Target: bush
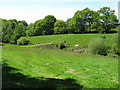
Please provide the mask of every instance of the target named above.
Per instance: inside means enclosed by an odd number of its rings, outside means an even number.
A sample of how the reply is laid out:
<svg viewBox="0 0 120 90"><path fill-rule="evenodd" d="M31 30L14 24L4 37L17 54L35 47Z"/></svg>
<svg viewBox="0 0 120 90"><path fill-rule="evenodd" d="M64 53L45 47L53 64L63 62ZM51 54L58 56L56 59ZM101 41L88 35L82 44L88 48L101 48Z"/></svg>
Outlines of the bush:
<svg viewBox="0 0 120 90"><path fill-rule="evenodd" d="M118 56L120 52L119 53L117 47L116 50L113 46L109 51L108 56L113 57L118 57Z"/></svg>
<svg viewBox="0 0 120 90"><path fill-rule="evenodd" d="M106 56L109 52L110 47L107 45L107 39L104 37L100 37L98 38L94 38L90 43L88 47L91 54L97 54Z"/></svg>
<svg viewBox="0 0 120 90"><path fill-rule="evenodd" d="M0 46L4 46L4 44L2 43L0 43Z"/></svg>
<svg viewBox="0 0 120 90"><path fill-rule="evenodd" d="M119 47L120 49L119 45L120 41L119 43L120 37L117 33L117 35L115 35L112 39L113 46L112 44L111 48L109 52L109 56L111 56L115 57L120 56L120 51Z"/></svg>
<svg viewBox="0 0 120 90"><path fill-rule="evenodd" d="M60 42L60 44L58 44L58 47L61 49L63 49L69 46L69 45L65 40L64 42Z"/></svg>
<svg viewBox="0 0 120 90"><path fill-rule="evenodd" d="M27 45L31 42L25 37L21 37L21 38L17 40L17 44L20 45Z"/></svg>

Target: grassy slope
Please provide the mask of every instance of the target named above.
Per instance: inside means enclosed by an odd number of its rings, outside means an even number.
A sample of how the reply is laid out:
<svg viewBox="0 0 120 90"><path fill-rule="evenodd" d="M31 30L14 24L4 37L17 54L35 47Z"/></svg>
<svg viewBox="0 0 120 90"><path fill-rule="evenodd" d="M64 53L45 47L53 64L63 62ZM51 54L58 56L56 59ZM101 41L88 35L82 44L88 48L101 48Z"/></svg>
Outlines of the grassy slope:
<svg viewBox="0 0 120 90"><path fill-rule="evenodd" d="M65 34L67 35L63 34L65 35L53 35L41 36L37 36L29 37L29 40L34 44L41 44L52 43L56 42L54 43L58 43L62 41L68 41L66 42L70 43L71 46L75 46L73 45L78 44L81 46L87 46L91 39L94 38L98 37L100 34ZM106 34L106 36L110 39L116 34Z"/></svg>
<svg viewBox="0 0 120 90"><path fill-rule="evenodd" d="M118 60L114 58L105 57L101 56L92 56L76 53L71 52L62 50L44 49L32 48L24 47L3 47L3 54L2 52L3 57L3 61L6 61L7 64L12 67L21 70L18 72L20 72L25 75L29 75L30 77L34 77L38 78L39 77L49 78L60 79L64 79L71 78L77 80L78 83L84 87L91 88L115 88L117 85L118 71ZM31 84L27 86L30 87L36 87L40 86L42 87L45 85L41 84L45 82L42 82L39 86L35 81L34 83L29 81L27 81ZM23 84L23 82L17 81L16 83L22 86ZM6 84L9 86L12 84L9 82L6 82L2 84ZM51 82L46 85L48 86L54 83L51 80ZM50 41L46 39L50 36L43 36L46 37L46 38L45 42ZM9 79L7 78L2 78L6 81ZM13 81L15 78L16 77L12 77ZM54 36L52 38L56 37L58 36ZM79 35L75 36L78 37ZM58 39L56 38L55 38L56 40Z"/></svg>

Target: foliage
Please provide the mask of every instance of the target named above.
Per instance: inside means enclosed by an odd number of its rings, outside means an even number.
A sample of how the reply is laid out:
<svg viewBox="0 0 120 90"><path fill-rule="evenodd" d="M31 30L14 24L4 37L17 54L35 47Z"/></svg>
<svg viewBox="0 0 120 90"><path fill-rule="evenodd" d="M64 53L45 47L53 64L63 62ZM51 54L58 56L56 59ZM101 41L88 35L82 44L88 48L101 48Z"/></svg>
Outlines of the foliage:
<svg viewBox="0 0 120 90"><path fill-rule="evenodd" d="M74 32L85 32L90 31L91 27L90 29L91 26L90 26L93 22L94 20L93 15L93 11L88 8L86 8L81 11L77 11L74 16L75 17L73 17L75 21L75 25L77 29L78 30Z"/></svg>
<svg viewBox="0 0 120 90"><path fill-rule="evenodd" d="M4 42L16 44L17 43L17 39L21 37L21 36L25 36L26 34L25 35L27 24L25 21L18 21L15 19L8 20L2 19L2 41Z"/></svg>
<svg viewBox="0 0 120 90"><path fill-rule="evenodd" d="M49 15L44 18L44 22L43 27L45 36L46 35L50 35L54 33L53 27L54 29L54 23L56 22L56 18L52 15Z"/></svg>
<svg viewBox="0 0 120 90"><path fill-rule="evenodd" d="M11 39L10 43L16 44L17 43L17 39L21 37L21 36L25 36L26 34L26 30L27 30L25 25L24 24L20 22L21 23L17 23L19 24L15 27L12 37L11 35Z"/></svg>
<svg viewBox="0 0 120 90"><path fill-rule="evenodd" d="M54 34L54 29L53 31L54 25L55 21L56 23L56 19L53 15L49 15L44 18L45 19L38 20L34 23L31 23L28 27L27 31L26 32L27 36L34 36L45 35L49 35Z"/></svg>
<svg viewBox="0 0 120 90"><path fill-rule="evenodd" d="M61 42L58 44L59 45L57 46L61 49L63 49L69 46L69 44L65 41Z"/></svg>
<svg viewBox="0 0 120 90"><path fill-rule="evenodd" d="M119 45L120 41L119 43L120 37L118 33L117 35L114 35L113 39L112 37L113 46L112 44L111 48L109 52L109 56L117 57L120 56L120 52Z"/></svg>
<svg viewBox="0 0 120 90"><path fill-rule="evenodd" d="M26 35L27 36L34 36L35 34L35 30L34 32L35 26L32 22L27 28Z"/></svg>
<svg viewBox="0 0 120 90"><path fill-rule="evenodd" d="M66 28L69 34L76 33L74 31L76 30L75 23L74 19L72 17L70 20L69 18L66 22Z"/></svg>
<svg viewBox="0 0 120 90"><path fill-rule="evenodd" d="M25 37L21 37L21 38L17 40L17 44L20 45L27 45L31 42Z"/></svg>
<svg viewBox="0 0 120 90"><path fill-rule="evenodd" d="M89 50L91 54L97 54L106 56L109 52L110 46L107 45L107 39L104 35L103 37L97 38L92 39L88 47L89 47Z"/></svg>
<svg viewBox="0 0 120 90"><path fill-rule="evenodd" d="M4 42L8 42L6 43L10 42L11 35L13 34L12 27L9 25L6 31L6 34L3 39L4 39Z"/></svg>
<svg viewBox="0 0 120 90"><path fill-rule="evenodd" d="M66 25L64 21L60 20L57 20L54 24L54 33L57 34L63 34L67 33L66 29Z"/></svg>
<svg viewBox="0 0 120 90"><path fill-rule="evenodd" d="M2 43L0 43L0 46L4 46L4 44Z"/></svg>
<svg viewBox="0 0 120 90"><path fill-rule="evenodd" d="M99 17L101 27L103 28L105 32L110 32L111 30L111 28L115 28L117 26L115 24L119 23L118 22L117 16L114 15L115 11L114 10L110 10L110 7L104 7L102 8L98 11L100 16Z"/></svg>
<svg viewBox="0 0 120 90"><path fill-rule="evenodd" d="M114 13L114 10L110 10L110 7L104 7L99 10L97 11L90 10L89 8L82 9L84 10L78 11L76 12L73 17L66 22L67 23L67 27L68 31L72 31L71 30L73 31L69 33L83 33L95 31L98 32L104 32L108 33L111 32L111 29L116 28L118 23L118 20Z"/></svg>

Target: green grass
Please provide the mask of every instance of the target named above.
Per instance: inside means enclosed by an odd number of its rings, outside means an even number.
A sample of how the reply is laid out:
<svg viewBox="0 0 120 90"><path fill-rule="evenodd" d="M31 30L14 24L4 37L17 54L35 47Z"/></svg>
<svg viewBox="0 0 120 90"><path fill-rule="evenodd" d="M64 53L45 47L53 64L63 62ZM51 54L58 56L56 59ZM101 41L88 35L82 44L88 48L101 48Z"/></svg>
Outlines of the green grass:
<svg viewBox="0 0 120 90"><path fill-rule="evenodd" d="M39 48L35 48L35 45L19 45L5 44L4 42L4 46L0 47L2 52L3 66L3 88L19 87L32 88L49 88L60 89L60 87L69 88L73 88L73 87L79 90L81 88L117 88L118 86L118 62L117 58L107 57L95 55L77 53L65 50L51 49ZM70 43L70 47L72 47L76 44L78 44L82 47L87 46L93 38L99 37L100 34L69 34L65 35L56 35L38 36L28 37L29 40L34 44L58 43L64 41L68 41L66 42ZM108 44L109 43L110 45L114 44L112 40L115 34L106 34L106 35L109 40Z"/></svg>
<svg viewBox="0 0 120 90"><path fill-rule="evenodd" d="M8 47L35 47L35 45L20 45L7 43L3 43L2 42L3 46Z"/></svg>
<svg viewBox="0 0 120 90"><path fill-rule="evenodd" d="M44 49L25 47L20 47L6 46L8 47L3 46L3 50L2 57L3 55L3 60L7 65L8 66L3 65L3 75L4 75L3 79L4 83L3 82L3 87L31 87L35 88L42 87L52 87L56 88L65 87L71 87L73 86L87 88L117 88L118 84L118 60L115 58L113 58L101 56L88 55L76 53L64 50L50 49ZM32 41L36 44L38 40L39 42L37 43L49 43L49 40L53 41L51 40L49 36L39 36L39 39L38 37L31 37ZM59 41L58 37L62 40L63 36L65 39L64 35L57 36L52 35L51 38L52 38ZM66 41L74 39L68 35L66 36ZM74 38L81 36L82 35L74 35L73 34ZM80 44L83 41L80 38L76 40L81 40ZM76 43L75 41L71 41L72 43ZM86 42L88 42L88 39L86 39ZM85 42L83 45L86 44Z"/></svg>
<svg viewBox="0 0 120 90"><path fill-rule="evenodd" d="M79 44L81 47L86 46L87 46L92 39L93 38L95 38L99 36L100 35L102 34L65 34L63 35L52 35L40 36L36 36L28 37L29 40L34 44L43 44L52 43L56 42L54 43L59 43L63 41L67 41L70 45L71 47L75 45L75 44ZM114 35L117 35L115 34L106 34L107 38L109 38L111 40L112 39ZM112 41L108 42L111 43L111 42Z"/></svg>

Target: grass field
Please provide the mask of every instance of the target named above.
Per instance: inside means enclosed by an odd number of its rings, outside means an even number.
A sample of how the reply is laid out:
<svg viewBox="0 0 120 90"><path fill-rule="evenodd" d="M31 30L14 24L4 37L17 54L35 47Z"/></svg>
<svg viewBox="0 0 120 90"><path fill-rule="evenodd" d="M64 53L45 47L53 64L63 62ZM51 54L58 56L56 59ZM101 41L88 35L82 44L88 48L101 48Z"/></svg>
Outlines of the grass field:
<svg viewBox="0 0 120 90"><path fill-rule="evenodd" d="M86 46L87 46L92 39L100 36L101 35L103 34L65 34L63 35L53 35L39 36L28 37L29 40L34 44L40 44L55 43L59 43L63 41L65 41L69 43L71 47L75 45L75 44L79 44L81 47ZM114 36L117 34L105 34L108 39L109 37L109 40L110 38L109 43L111 43L111 40L113 37Z"/></svg>
<svg viewBox="0 0 120 90"><path fill-rule="evenodd" d="M15 87L21 87L36 88L53 87L59 89L60 87L73 88L73 87L80 88L117 88L118 84L118 60L115 58L100 56L86 55L72 52L63 50L51 49L44 49L25 47L7 47L3 46L3 54L2 52L3 58L3 62L6 62L3 66L3 87L8 87L6 88Z"/></svg>
<svg viewBox="0 0 120 90"><path fill-rule="evenodd" d="M71 51L65 50L54 49L42 48L38 48L34 46L36 45L19 45L5 44L4 42L4 45L0 47L2 51L3 69L3 88L32 88L51 88L59 90L65 88L68 90L71 88L76 88L74 89L78 90L82 88L117 88L118 86L118 60L119 59L106 56L92 55L88 53L76 53ZM54 35L40 36L28 37L30 41L34 44L58 43L62 41L66 41L70 43L71 47L75 45L75 44L79 44L82 47L87 46L93 38L99 37L100 34L70 34L68 35ZM115 34L106 34L107 38L110 39L108 43L112 45L113 44L112 40Z"/></svg>

